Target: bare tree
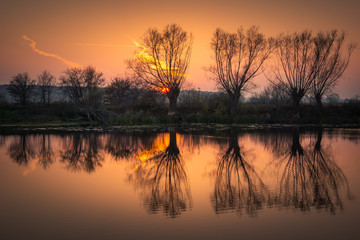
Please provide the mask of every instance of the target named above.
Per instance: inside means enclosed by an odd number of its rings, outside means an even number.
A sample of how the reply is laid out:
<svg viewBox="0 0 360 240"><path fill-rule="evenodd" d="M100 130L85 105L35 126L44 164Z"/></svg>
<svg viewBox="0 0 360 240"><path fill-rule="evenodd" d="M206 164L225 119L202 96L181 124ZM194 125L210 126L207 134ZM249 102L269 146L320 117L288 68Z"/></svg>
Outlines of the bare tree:
<svg viewBox="0 0 360 240"><path fill-rule="evenodd" d="M105 80L102 76L102 72L99 72L93 67L90 66L86 68L72 68L68 69L61 75L60 79L62 83L65 88L65 94L69 97L70 101L74 102L76 104L83 104L87 103L90 106L98 105L102 98L99 89L103 84Z"/></svg>
<svg viewBox="0 0 360 240"><path fill-rule="evenodd" d="M292 101L291 100L284 90L283 92L282 86L278 84L270 84L270 85L266 87L263 91L258 94L255 94L252 98L251 96L250 101L251 103L262 104L272 104L277 105L284 104L290 101Z"/></svg>
<svg viewBox="0 0 360 240"><path fill-rule="evenodd" d="M44 105L45 103L49 104L51 100L52 86L54 85L55 81L55 77L45 70L38 76L37 85L39 86L41 95L41 101Z"/></svg>
<svg viewBox="0 0 360 240"><path fill-rule="evenodd" d="M144 91L146 89L141 80L136 77L132 76L126 76L122 77L115 77L109 85L106 90L106 100L111 104L127 106L132 105L133 109L136 102L140 96Z"/></svg>
<svg viewBox="0 0 360 240"><path fill-rule="evenodd" d="M23 105L25 105L29 102L34 90L35 86L35 80L30 79L30 78L27 72L23 73L19 73L16 75L12 77L14 78L10 81L10 85L7 88L7 89L12 97L18 102Z"/></svg>
<svg viewBox="0 0 360 240"><path fill-rule="evenodd" d="M103 92L100 88L104 86L105 78L103 78L103 73L96 70L96 68L89 66L83 70L84 74L84 79L86 86L86 96L85 100L88 107L95 108L99 107L102 104L103 100Z"/></svg>
<svg viewBox="0 0 360 240"><path fill-rule="evenodd" d="M314 80L316 78L318 71L319 59L316 57L312 34L310 31L279 36L279 47L276 49L278 62L273 71L274 77L267 78L274 84L278 84L291 98L293 102L293 106L294 116L298 118L299 114L300 101L311 88Z"/></svg>
<svg viewBox="0 0 360 240"><path fill-rule="evenodd" d="M250 80L257 76L262 65L276 47L276 41L272 38L266 38L263 34L259 33L259 27L252 26L246 32L241 28L235 33L229 33L219 28L215 32L212 39L211 47L214 52L215 62L215 66L210 66L209 71L212 75L212 77L218 84L228 95L232 103L231 110L234 116L237 112L238 102L243 91L247 87Z"/></svg>
<svg viewBox="0 0 360 240"><path fill-rule="evenodd" d="M336 84L346 69L349 63L350 58L356 46L355 44L349 44L346 50L344 50L345 33L338 34L337 30L333 30L330 32L325 32L327 33L319 32L314 39L316 58L319 59L318 69L318 73L313 82L313 86L312 91L320 112L322 112L322 99L325 93L329 93Z"/></svg>
<svg viewBox="0 0 360 240"><path fill-rule="evenodd" d="M169 113L173 114L176 110L177 99L181 90L183 84L186 78L191 55L191 50L193 39L192 34L189 34L178 25L174 24L171 25L167 25L161 33L159 30L150 28L144 36L142 44L135 43L142 50L136 53L135 59L128 61L129 66L137 75L137 76L154 89L165 93L170 103L170 108Z"/></svg>
<svg viewBox="0 0 360 240"><path fill-rule="evenodd" d="M60 80L61 80L63 86L65 87L64 90L65 96L66 94L69 99L69 100L76 104L83 103L85 100L85 91L86 84L85 82L83 69L79 68L69 68L60 76Z"/></svg>

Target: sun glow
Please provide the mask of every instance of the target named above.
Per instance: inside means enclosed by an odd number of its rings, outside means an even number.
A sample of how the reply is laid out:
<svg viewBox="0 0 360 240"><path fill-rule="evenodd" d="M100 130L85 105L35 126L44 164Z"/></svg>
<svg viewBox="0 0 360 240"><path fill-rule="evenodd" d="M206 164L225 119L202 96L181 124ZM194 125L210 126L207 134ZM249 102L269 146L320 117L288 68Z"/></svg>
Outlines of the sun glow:
<svg viewBox="0 0 360 240"><path fill-rule="evenodd" d="M163 93L167 93L171 90L167 87L160 87L160 91Z"/></svg>
<svg viewBox="0 0 360 240"><path fill-rule="evenodd" d="M179 72L179 68L177 67L172 67L167 65L165 61L158 60L156 59L147 52L147 47L135 41L132 42L139 48L143 50L135 54L135 57L140 61L147 64L150 69L159 71L160 72L164 75L166 75L169 80L164 81L162 85L158 86L159 91L163 93L168 93L170 90L169 86L173 83L172 82L176 81L176 78L186 76L186 75Z"/></svg>

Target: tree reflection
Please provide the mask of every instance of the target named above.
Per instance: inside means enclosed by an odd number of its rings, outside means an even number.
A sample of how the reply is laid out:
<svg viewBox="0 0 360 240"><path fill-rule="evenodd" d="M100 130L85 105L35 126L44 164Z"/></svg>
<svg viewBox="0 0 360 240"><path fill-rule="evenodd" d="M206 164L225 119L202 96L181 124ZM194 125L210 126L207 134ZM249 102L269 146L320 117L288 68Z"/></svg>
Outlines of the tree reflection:
<svg viewBox="0 0 360 240"><path fill-rule="evenodd" d="M252 216L256 215L256 211L262 208L263 204L269 201L267 189L265 185L256 171L253 166L246 161L245 156L242 152L238 143L238 136L235 130L232 128L230 135L229 147L220 160L216 172L216 176L214 193L211 199L216 213L220 213L229 210L234 210L239 213L245 208L246 213Z"/></svg>
<svg viewBox="0 0 360 240"><path fill-rule="evenodd" d="M11 159L13 159L17 164L26 166L35 156L34 146L33 145L31 139L30 140L28 135L22 134L23 135L16 136L9 146L7 150L8 153Z"/></svg>
<svg viewBox="0 0 360 240"><path fill-rule="evenodd" d="M342 201L339 192L345 182L347 194L350 193L347 180L343 172L332 159L330 147L326 149L322 147L322 128L318 132L317 139L314 147L310 148L304 150L300 142L298 128L293 131L293 138L289 153L280 158L278 163L277 168L282 169L282 176L281 176L279 193L276 197L276 201L280 206L290 208L299 209L303 211L310 211L311 207L327 209L330 213L335 214L336 210L343 208Z"/></svg>
<svg viewBox="0 0 360 240"><path fill-rule="evenodd" d="M350 198L350 191L348 182L346 177L344 173L340 167L335 163L331 154L331 150L330 146L324 148L321 143L323 131L321 127L318 131L317 138L313 151L311 160L313 165L313 170L312 177L314 188L314 203L315 207L320 208L324 207L330 211L331 213L335 213L336 209L338 208L342 210L343 208L342 200L338 191L342 190L341 187L344 186L348 197Z"/></svg>
<svg viewBox="0 0 360 240"><path fill-rule="evenodd" d="M99 152L99 148L102 144L100 140L98 135L94 134L84 135L75 134L71 136L72 141L67 147L66 145L67 150L61 152L61 162L66 164L66 168L72 171L85 171L89 173L94 172L97 167L101 167L104 160L104 155Z"/></svg>
<svg viewBox="0 0 360 240"><path fill-rule="evenodd" d="M51 144L50 135L48 134L42 134L40 142L40 146L37 155L39 163L44 169L48 168L49 166L55 162L54 153Z"/></svg>
<svg viewBox="0 0 360 240"><path fill-rule="evenodd" d="M161 208L165 214L171 217L176 217L184 211L191 207L191 196L186 174L185 165L181 156L177 143L176 135L175 131L170 131L170 140L168 145L165 150L159 152L155 149L156 154L147 159L146 160L146 166L136 167L130 177L130 180L135 182L141 189L145 197L144 204L149 213L157 213Z"/></svg>
<svg viewBox="0 0 360 240"><path fill-rule="evenodd" d="M107 139L105 146L105 150L115 158L115 160L126 159L131 159L141 151L151 147L155 139L155 135L151 135L117 134L110 134Z"/></svg>

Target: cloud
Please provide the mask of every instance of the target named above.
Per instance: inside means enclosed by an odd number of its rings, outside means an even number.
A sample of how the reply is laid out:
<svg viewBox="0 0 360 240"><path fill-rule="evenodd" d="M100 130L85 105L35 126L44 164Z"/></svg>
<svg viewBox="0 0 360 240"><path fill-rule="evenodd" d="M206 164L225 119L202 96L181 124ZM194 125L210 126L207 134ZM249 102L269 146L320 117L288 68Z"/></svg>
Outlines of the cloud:
<svg viewBox="0 0 360 240"><path fill-rule="evenodd" d="M54 58L58 60L59 60L64 63L70 67L78 67L82 68L83 67L82 65L75 62L70 61L56 54L50 53L45 52L40 50L36 47L36 42L25 35L24 34L22 38L25 40L30 41L30 45L29 45L33 50L35 52L41 55Z"/></svg>

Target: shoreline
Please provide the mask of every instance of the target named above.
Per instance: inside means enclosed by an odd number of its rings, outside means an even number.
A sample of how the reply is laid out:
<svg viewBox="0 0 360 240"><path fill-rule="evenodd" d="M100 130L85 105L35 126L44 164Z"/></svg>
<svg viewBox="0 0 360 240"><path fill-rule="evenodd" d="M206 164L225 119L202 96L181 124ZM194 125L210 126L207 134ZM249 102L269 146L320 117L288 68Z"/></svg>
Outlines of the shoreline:
<svg viewBox="0 0 360 240"><path fill-rule="evenodd" d="M165 132L170 129L174 129L181 132L193 132L204 131L204 132L213 130L218 131L226 131L233 128L242 131L260 130L289 129L297 128L310 129L316 129L320 128L327 129L327 128L334 129L360 129L360 124L230 124L208 123L190 123L168 124L129 125L105 126L103 125L70 123L72 124L4 124L0 125L0 134L23 132L31 133L44 132L69 132L67 133L76 132L97 132L101 133L108 132Z"/></svg>

